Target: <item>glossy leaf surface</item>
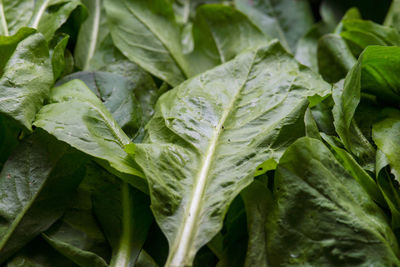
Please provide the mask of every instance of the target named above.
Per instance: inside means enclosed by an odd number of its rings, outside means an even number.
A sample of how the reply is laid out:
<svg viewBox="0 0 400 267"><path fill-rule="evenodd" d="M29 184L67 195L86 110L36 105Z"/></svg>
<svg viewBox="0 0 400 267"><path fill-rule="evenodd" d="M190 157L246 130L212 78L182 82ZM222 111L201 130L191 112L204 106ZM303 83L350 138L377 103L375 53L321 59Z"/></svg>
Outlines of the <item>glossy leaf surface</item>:
<svg viewBox="0 0 400 267"><path fill-rule="evenodd" d="M149 181L153 212L161 228L167 236L170 246L170 255L166 266L179 266L190 265L197 250L214 236L221 227L222 220L229 204L242 188L249 184L258 165L270 158L278 159L286 146L293 140L304 135L304 114L309 100L314 105L329 93L330 87L311 71L299 65L278 43L274 42L269 46L243 54L223 65L187 81L161 97L157 104L155 115L146 127L147 135L144 142L149 144L137 144L135 158Z"/></svg>

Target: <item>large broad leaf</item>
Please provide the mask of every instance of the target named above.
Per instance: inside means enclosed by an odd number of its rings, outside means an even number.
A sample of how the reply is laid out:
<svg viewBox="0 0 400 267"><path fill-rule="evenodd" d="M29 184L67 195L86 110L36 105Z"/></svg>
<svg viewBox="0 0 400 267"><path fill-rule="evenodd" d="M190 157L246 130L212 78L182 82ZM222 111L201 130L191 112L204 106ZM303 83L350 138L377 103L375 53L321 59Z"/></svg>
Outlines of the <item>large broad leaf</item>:
<svg viewBox="0 0 400 267"><path fill-rule="evenodd" d="M115 44L122 52L125 56L139 65L146 70L174 86L186 79L189 75L188 67L181 48L179 27L175 21L172 5L168 0L105 0L105 6L112 37Z"/></svg>
<svg viewBox="0 0 400 267"><path fill-rule="evenodd" d="M190 57L193 63L191 74L199 73L226 62L230 60L244 50L258 47L267 44L270 38L255 26L251 22L245 15L231 7L224 5L211 4L200 6L197 10L193 26L194 50Z"/></svg>
<svg viewBox="0 0 400 267"><path fill-rule="evenodd" d="M293 1L291 0L257 0L253 1L245 0L235 0L234 2L237 8L244 13L268 36L279 39L285 46L288 45L292 51L296 51L296 45L299 39L305 35L312 25L313 21L313 15L308 1L302 0Z"/></svg>
<svg viewBox="0 0 400 267"><path fill-rule="evenodd" d="M395 237L388 224L387 219L376 204L369 197L361 187L342 167L320 140L303 138L294 143L285 153L282 157L275 174L274 195L276 199L273 210L268 219L267 225L268 263L272 266L302 266L306 265L315 266L396 266L400 264L399 257L399 248Z"/></svg>
<svg viewBox="0 0 400 267"><path fill-rule="evenodd" d="M28 26L36 29L45 36L46 40L50 40L58 28L65 23L72 12L79 7L84 8L79 0L3 0L0 3L1 8L0 9L0 35L7 35L16 33L21 27Z"/></svg>
<svg viewBox="0 0 400 267"><path fill-rule="evenodd" d="M0 175L0 262L3 262L10 256L40 233L45 230L61 216L69 200L69 194L75 190L83 177L84 170L82 166L84 160L79 153L58 141L44 132L33 134L20 144L5 164Z"/></svg>
<svg viewBox="0 0 400 267"><path fill-rule="evenodd" d="M44 98L48 95L50 87L53 82L53 76L52 67L47 44L42 35L29 28L23 28L17 33L11 37L0 36L0 49L1 53L0 62L0 115L7 116L18 122L21 127L30 132L31 128L31 124L35 117L36 112L40 109L43 104Z"/></svg>
<svg viewBox="0 0 400 267"><path fill-rule="evenodd" d="M159 224L169 240L170 250L167 266L182 266L191 265L197 250L206 243L221 229L224 216L230 203L241 190L251 182L255 170L259 164L269 159L278 159L289 144L304 134L304 115L309 100L314 105L330 92L330 86L310 70L299 64L284 49L279 43L274 42L269 46L246 53L223 65L187 81L163 95L157 103L156 112L147 126L147 144L137 144L135 158L143 170L149 182L152 201L152 209Z"/></svg>
<svg viewBox="0 0 400 267"><path fill-rule="evenodd" d="M80 80L73 80L61 86L51 89L50 104L43 107L37 115L36 126L42 128L59 139L84 152L94 157L103 166L124 179L136 186L143 191L147 191L146 181L138 176L142 176L141 172L135 168L135 163L129 155L123 150L126 145L130 144L130 140L118 125L110 113L93 92Z"/></svg>

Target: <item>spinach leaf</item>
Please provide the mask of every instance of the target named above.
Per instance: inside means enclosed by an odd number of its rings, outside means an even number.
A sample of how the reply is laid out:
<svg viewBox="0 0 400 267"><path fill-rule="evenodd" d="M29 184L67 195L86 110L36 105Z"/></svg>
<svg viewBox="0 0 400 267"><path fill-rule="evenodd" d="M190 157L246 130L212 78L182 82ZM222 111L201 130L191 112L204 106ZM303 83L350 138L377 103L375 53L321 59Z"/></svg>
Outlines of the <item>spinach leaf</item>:
<svg viewBox="0 0 400 267"><path fill-rule="evenodd" d="M49 227L61 216L69 201L69 194L76 189L83 177L84 173L82 166L85 161L81 154L58 141L44 132L37 132L22 142L13 153L5 164L0 174L0 264L14 253L43 231Z"/></svg>
<svg viewBox="0 0 400 267"><path fill-rule="evenodd" d="M42 35L29 28L22 28L14 36L0 36L0 51L2 51L2 55L0 59L0 115L9 117L18 123L20 127L26 131L32 131L31 126L36 114L43 104L45 98L48 94L53 82L53 73L48 46Z"/></svg>
<svg viewBox="0 0 400 267"><path fill-rule="evenodd" d="M142 0L105 0L105 7L112 38L115 44L122 52L126 57L133 61L146 70L163 80L174 86L179 84L189 76L188 65L184 56L181 48L179 27L175 20L172 5L168 0L156 0L152 1Z"/></svg>
<svg viewBox="0 0 400 267"><path fill-rule="evenodd" d="M0 32L1 35L13 35L22 27L29 27L34 28L43 34L46 40L50 40L56 31L66 22L68 18L75 9L79 8L83 9L84 7L79 0L2 0L0 3L0 19L1 23Z"/></svg>
<svg viewBox="0 0 400 267"><path fill-rule="evenodd" d="M324 145L318 140L305 137L297 141L289 147L279 162L275 176L274 195L276 199L274 206L266 226L267 230L268 258L269 264L276 266L282 265L299 266L306 264L322 266L334 266L343 265L352 266L385 265L394 266L399 264L399 249L395 237L388 224L387 219L381 211L361 187L344 169Z"/></svg>
<svg viewBox="0 0 400 267"><path fill-rule="evenodd" d="M146 127L147 134L143 144L136 144L135 159L142 168L148 180L152 202L152 209L157 221L169 240L170 252L167 264L177 266L190 265L198 249L205 244L221 229L224 216L231 201L251 181L257 166L268 159L279 159L280 155L291 142L304 135L304 114L309 100L313 106L329 93L331 87L315 74L297 63L284 49L279 43L273 42L268 46L241 55L229 62L189 80L163 95L158 101L155 114Z"/></svg>
<svg viewBox="0 0 400 267"><path fill-rule="evenodd" d="M268 36L279 39L286 48L287 46L290 50L295 51L298 40L305 35L312 26L313 18L310 6L308 1L300 0L296 1L286 0L257 0L253 1L243 0L235 0L234 2L237 8L249 17L252 22Z"/></svg>
<svg viewBox="0 0 400 267"><path fill-rule="evenodd" d="M93 92L80 80L73 80L61 86L51 89L50 104L42 108L38 114L35 122L35 126L42 128L59 139L69 144L79 150L93 157L103 166L113 173L142 190L146 192L147 188L146 182L142 177L142 173L135 167L136 165L131 157L124 151L124 147L132 142L129 138L118 125L110 113Z"/></svg>

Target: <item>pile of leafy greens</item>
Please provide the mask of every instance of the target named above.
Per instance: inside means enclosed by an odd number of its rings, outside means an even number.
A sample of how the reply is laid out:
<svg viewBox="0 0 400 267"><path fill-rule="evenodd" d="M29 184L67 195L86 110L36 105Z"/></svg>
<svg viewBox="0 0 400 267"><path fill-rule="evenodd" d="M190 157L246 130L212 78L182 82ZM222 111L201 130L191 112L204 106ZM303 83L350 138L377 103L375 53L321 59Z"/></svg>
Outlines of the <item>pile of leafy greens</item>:
<svg viewBox="0 0 400 267"><path fill-rule="evenodd" d="M273 266L400 266L400 40L400 1L235 0L0 0L0 267L96 267Z"/></svg>

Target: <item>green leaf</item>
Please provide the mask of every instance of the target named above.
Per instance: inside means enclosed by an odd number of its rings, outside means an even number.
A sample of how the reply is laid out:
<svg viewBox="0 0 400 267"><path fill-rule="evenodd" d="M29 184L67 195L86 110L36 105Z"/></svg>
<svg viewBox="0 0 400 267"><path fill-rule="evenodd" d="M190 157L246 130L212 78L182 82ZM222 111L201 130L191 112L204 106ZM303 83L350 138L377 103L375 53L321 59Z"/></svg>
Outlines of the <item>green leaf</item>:
<svg viewBox="0 0 400 267"><path fill-rule="evenodd" d="M109 246L104 236L94 215L92 201L91 189L87 184L86 177L80 186L76 195L72 196L72 205L67 209L62 218L43 234L44 239L61 254L68 258L72 261L81 266L85 266L90 267L95 266L106 267L110 256ZM87 172L87 176L90 174Z"/></svg>
<svg viewBox="0 0 400 267"><path fill-rule="evenodd" d="M0 116L0 171L2 168L4 163L8 158L9 156L18 144L19 142L18 138L20 131L17 126L13 122L6 118L1 118Z"/></svg>
<svg viewBox="0 0 400 267"><path fill-rule="evenodd" d="M121 267L127 267L135 265L147 235L148 231L153 220L149 206L149 197L134 189L127 184L122 182L117 178L104 171L95 165L89 165L88 173L84 181L85 185L92 193L93 204L94 212L113 250L110 266Z"/></svg>
<svg viewBox="0 0 400 267"><path fill-rule="evenodd" d="M78 8L84 8L79 0L1 0L0 3L0 34L3 35L15 34L21 27L31 27L36 29L44 35L46 40L50 40L58 29L63 25L74 10Z"/></svg>
<svg viewBox="0 0 400 267"><path fill-rule="evenodd" d="M357 56L368 46L373 45L392 46L396 46L400 45L400 33L396 30L392 28L380 25L372 22L359 19L346 19L342 21L343 27L342 31L340 34L351 46L353 50Z"/></svg>
<svg viewBox="0 0 400 267"><path fill-rule="evenodd" d="M180 33L178 25L175 20L171 3L166 0L105 0L105 8L112 37L115 44L123 53L126 57L133 61L147 71L174 86L178 85L189 76L188 66L186 60L183 55L180 42Z"/></svg>
<svg viewBox="0 0 400 267"><path fill-rule="evenodd" d="M309 101L314 105L330 92L330 85L326 83L317 75L294 60L279 43L273 42L269 46L250 52L242 54L233 60L187 81L162 96L158 101L155 114L146 127L147 133L146 144L136 144L135 160L142 168L149 182L153 212L159 225L169 240L170 250L167 266L182 266L191 264L198 249L205 244L221 229L224 216L231 201L243 188L251 182L256 168L263 162L272 158L278 159L289 144L305 133L304 124L304 114Z"/></svg>
<svg viewBox="0 0 400 267"><path fill-rule="evenodd" d="M267 245L265 224L267 219L267 217L272 205L272 193L262 181L256 180L241 192L245 204L247 219L247 226L249 238L246 259L244 266L249 267L253 266L266 267L268 266L267 253Z"/></svg>
<svg viewBox="0 0 400 267"><path fill-rule="evenodd" d="M400 47L392 47L370 46L363 53L361 61L362 67L362 75L361 80L362 90L374 95L383 100L396 104L400 101L400 92L398 88L400 88L400 77L397 75L400 69L399 65L400 61Z"/></svg>
<svg viewBox="0 0 400 267"><path fill-rule="evenodd" d="M64 34L59 34L55 36L54 37L50 43L50 55L52 63L54 80L56 81L64 72L65 66L66 65L65 60L65 51L68 43L69 37L68 35Z"/></svg>
<svg viewBox="0 0 400 267"><path fill-rule="evenodd" d="M119 75L105 72L76 72L65 77L56 84L61 85L69 81L76 79L83 81L100 100L111 114L112 116L128 136L132 138L136 134L142 123L142 111L141 106L135 96L135 91L139 91L142 84Z"/></svg>
<svg viewBox="0 0 400 267"><path fill-rule="evenodd" d="M35 3L33 13L29 23L29 27L35 28L45 36L46 40L51 40L54 34L67 20L74 10L79 9L77 8L83 9L86 11L80 0L37 0Z"/></svg>
<svg viewBox="0 0 400 267"><path fill-rule="evenodd" d="M358 63L353 67L347 75L343 86L339 85L334 88L332 96L335 103L332 111L334 120L334 124L336 131L344 145L346 149L356 156L357 159L364 169L372 171L374 170L375 158L375 150L359 129L354 118L355 111L360 101L361 90L362 58L361 55Z"/></svg>
<svg viewBox="0 0 400 267"><path fill-rule="evenodd" d="M259 47L268 43L269 39L265 34L254 25L251 22L245 15L231 7L220 4L209 4L200 6L197 10L195 19L193 25L194 51L190 56L191 62L195 63L191 68L192 75L205 71L232 59L240 53L245 50Z"/></svg>
<svg viewBox="0 0 400 267"><path fill-rule="evenodd" d="M339 147L322 133L323 140L327 142L331 149L335 157L341 164L345 168L348 173L352 175L354 179L358 182L374 201L384 207L385 205L385 201L377 185L374 180L357 162L346 150Z"/></svg>
<svg viewBox="0 0 400 267"><path fill-rule="evenodd" d="M219 233L206 245L216 254L219 260L216 266L221 267L240 267L244 265L248 240L248 233L242 230L247 228L246 219L246 214L243 201L240 195L238 195L231 204L225 218L223 227ZM196 265L196 260L198 260L201 255L202 249L204 253L206 247L203 247L196 256L193 266L205 266L207 265ZM210 261L212 261L212 257L208 257ZM214 266L211 263L206 266Z"/></svg>
<svg viewBox="0 0 400 267"><path fill-rule="evenodd" d="M68 203L70 193L75 190L83 177L84 170L81 165L85 162L81 155L74 150L69 148L50 136L43 132L34 134L20 144L5 164L0 174L0 264L40 233L45 230L61 216Z"/></svg>
<svg viewBox="0 0 400 267"><path fill-rule="evenodd" d="M51 61L49 55L49 50L46 42L40 33L35 33L35 29L23 28L11 37L0 36L0 49L1 53L0 62L0 115L9 117L16 121L21 127L27 131L31 131L31 125L37 112L43 104L44 98L48 95L50 87L53 82L53 75Z"/></svg>
<svg viewBox="0 0 400 267"><path fill-rule="evenodd" d="M92 59L96 52L100 44L106 37L109 33L109 30L106 24L106 16L105 12L104 7L101 0L82 0L83 4L88 8L89 15L80 28L78 35L76 46L74 52L74 57L76 61L76 65L79 69L84 70L89 69L91 59Z"/></svg>
<svg viewBox="0 0 400 267"><path fill-rule="evenodd" d="M158 265L145 250L141 250L141 251L135 264L135 267L158 267Z"/></svg>
<svg viewBox="0 0 400 267"><path fill-rule="evenodd" d="M80 267L60 254L54 249L45 241L39 236L18 252L12 259L7 262L7 267L55 267L53 266L62 267Z"/></svg>
<svg viewBox="0 0 400 267"><path fill-rule="evenodd" d="M317 54L318 60L318 68L319 72L326 81L333 83L337 82L341 79L345 77L350 70L357 62L350 49L346 43L339 35L335 34L328 34L320 38L318 42Z"/></svg>
<svg viewBox="0 0 400 267"><path fill-rule="evenodd" d="M387 219L379 208L369 197L356 180L347 173L321 141L305 137L297 141L289 147L281 159L275 175L274 194L276 201L266 224L268 251L267 258L271 266L302 266L306 265L315 266L396 266L400 264L399 257L399 248L395 237L388 224Z"/></svg>
<svg viewBox="0 0 400 267"><path fill-rule="evenodd" d="M268 36L279 39L285 47L290 47L291 51L296 51L296 46L299 39L305 35L312 26L313 22L313 15L308 1L302 0L293 1L291 0L257 0L253 1L245 0L234 0L237 9L246 14L253 23Z"/></svg>
<svg viewBox="0 0 400 267"><path fill-rule="evenodd" d="M396 149L400 146L400 137L398 133L400 126L400 118L399 117L395 118L388 118L384 120L373 125L372 136L374 141L378 148L386 157L391 167L391 171L394 175L397 182L400 182L400 164L399 157L398 153Z"/></svg>
<svg viewBox="0 0 400 267"><path fill-rule="evenodd" d="M73 80L61 86L51 89L50 104L43 107L37 115L35 126L42 128L60 140L65 142L77 149L93 157L103 166L110 171L133 185L146 192L147 186L145 179L141 178L143 176L141 172L135 168L136 165L132 158L125 153L124 148L131 141L118 125L110 113L93 92L80 80Z"/></svg>
<svg viewBox="0 0 400 267"><path fill-rule="evenodd" d="M384 23L384 25L390 27L394 28L399 31L400 29L400 1L398 0L393 0L391 4L390 8L386 16Z"/></svg>

